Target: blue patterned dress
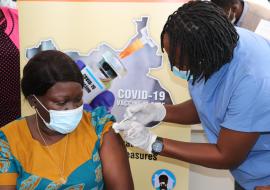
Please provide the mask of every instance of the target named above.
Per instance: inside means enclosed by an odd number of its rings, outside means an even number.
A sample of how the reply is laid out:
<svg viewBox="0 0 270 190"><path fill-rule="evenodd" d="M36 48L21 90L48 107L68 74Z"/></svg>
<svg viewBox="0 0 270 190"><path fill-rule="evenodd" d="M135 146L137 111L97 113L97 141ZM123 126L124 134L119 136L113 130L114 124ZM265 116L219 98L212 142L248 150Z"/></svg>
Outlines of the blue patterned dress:
<svg viewBox="0 0 270 190"><path fill-rule="evenodd" d="M48 148L32 138L25 118L20 119L13 122L0 129L0 185L16 185L17 189L24 190L80 190L84 189L91 190L97 190L104 189L104 184L102 172L102 166L99 154L104 134L111 128L114 117L106 112L105 107L99 107L92 112L84 112L82 120L76 129L68 137L66 136L57 142L49 146L50 151L54 155L48 153ZM65 184L60 184L59 167L63 165L64 162L63 174L65 179ZM67 146L66 153L64 153L65 144ZM59 163L58 168L56 165Z"/></svg>

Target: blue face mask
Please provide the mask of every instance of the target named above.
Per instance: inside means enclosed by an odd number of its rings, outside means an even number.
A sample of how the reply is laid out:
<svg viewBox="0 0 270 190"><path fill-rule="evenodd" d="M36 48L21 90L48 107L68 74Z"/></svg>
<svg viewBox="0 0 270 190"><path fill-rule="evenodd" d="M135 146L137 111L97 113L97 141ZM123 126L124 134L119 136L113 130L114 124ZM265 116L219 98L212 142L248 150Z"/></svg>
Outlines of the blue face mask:
<svg viewBox="0 0 270 190"><path fill-rule="evenodd" d="M173 73L175 76L185 80L188 80L189 74L190 76L190 71L183 71L178 69L177 67L173 66ZM189 79L192 80L192 76L191 75Z"/></svg>
<svg viewBox="0 0 270 190"><path fill-rule="evenodd" d="M44 107L49 113L50 117L50 121L49 123L45 121L41 115L39 113L37 109L36 110L37 113L43 121L46 126L50 129L54 131L56 131L62 134L66 134L70 133L75 130L79 123L82 117L83 113L83 105L75 109L69 110L47 110L47 108L35 97L42 107Z"/></svg>

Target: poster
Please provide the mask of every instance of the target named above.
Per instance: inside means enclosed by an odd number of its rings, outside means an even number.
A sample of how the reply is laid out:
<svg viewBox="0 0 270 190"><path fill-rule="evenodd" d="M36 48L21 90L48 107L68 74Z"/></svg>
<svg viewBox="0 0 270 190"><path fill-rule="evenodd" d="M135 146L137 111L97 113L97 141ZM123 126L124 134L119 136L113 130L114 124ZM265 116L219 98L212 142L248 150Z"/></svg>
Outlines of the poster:
<svg viewBox="0 0 270 190"><path fill-rule="evenodd" d="M168 16L180 6L182 5L183 1L74 1L45 1L23 0L18 2L19 12L21 51L21 69L26 64L27 60L37 52L42 50L51 49L61 50L71 56L75 61L80 60L90 66L98 64L103 54L109 51L118 55L127 47L135 41L143 36L147 38L149 42L130 56L120 59L126 70L126 74L113 80L108 88L114 95L116 99L112 112L116 117L119 122L122 119L125 108L129 105L144 102L159 102L173 104L181 102L189 98L186 81L175 78L170 70L167 56L161 53L160 46L160 34ZM172 159L161 157L157 157L139 150L126 143L128 149L132 172L136 190L165 189L161 186L167 186L167 189L188 189L188 164ZM162 123L153 128L153 132L163 137L185 141L190 141L190 128L167 123ZM27 115L33 112L23 97L22 99L22 111L23 115Z"/></svg>

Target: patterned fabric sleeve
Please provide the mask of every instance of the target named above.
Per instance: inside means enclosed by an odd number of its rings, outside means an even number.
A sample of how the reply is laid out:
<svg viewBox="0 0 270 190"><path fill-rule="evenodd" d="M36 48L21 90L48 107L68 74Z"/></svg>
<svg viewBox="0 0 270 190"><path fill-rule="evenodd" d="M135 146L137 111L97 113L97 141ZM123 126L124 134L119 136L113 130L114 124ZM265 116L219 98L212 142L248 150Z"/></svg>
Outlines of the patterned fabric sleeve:
<svg viewBox="0 0 270 190"><path fill-rule="evenodd" d="M100 107L98 107L92 111L91 116L92 114L92 123L95 128L97 136L100 141L100 145L102 144L102 140L104 135L112 126L113 122L116 122L115 117L107 112L106 107L102 106Z"/></svg>
<svg viewBox="0 0 270 190"><path fill-rule="evenodd" d="M16 170L16 166L14 158L11 153L11 151L7 140L6 137L2 131L0 131L0 185L16 185L16 182L18 174L17 174Z"/></svg>

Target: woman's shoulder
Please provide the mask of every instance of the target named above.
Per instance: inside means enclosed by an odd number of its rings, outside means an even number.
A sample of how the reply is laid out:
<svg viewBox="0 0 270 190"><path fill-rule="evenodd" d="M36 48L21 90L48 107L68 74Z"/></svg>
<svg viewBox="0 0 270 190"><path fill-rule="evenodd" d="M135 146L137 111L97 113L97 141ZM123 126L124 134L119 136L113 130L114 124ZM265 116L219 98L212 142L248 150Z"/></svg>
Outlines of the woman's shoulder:
<svg viewBox="0 0 270 190"><path fill-rule="evenodd" d="M18 135L18 134L22 134L26 132L25 127L27 127L26 119L24 118L20 118L18 119L17 119L9 123L1 128L0 129L0 138L4 138L3 137L7 138L11 138L15 139Z"/></svg>
<svg viewBox="0 0 270 190"><path fill-rule="evenodd" d="M114 116L111 114L107 112L106 107L102 106L96 108L90 112L85 111L84 114L84 120L88 120L86 121L89 122L90 126L93 127L97 135L101 134L106 128L110 128L112 125L112 123L116 121Z"/></svg>
<svg viewBox="0 0 270 190"><path fill-rule="evenodd" d="M105 106L100 106L96 108L91 112L90 111L92 122L96 122L100 124L104 124L109 121L115 121L115 117L110 113L109 114Z"/></svg>
<svg viewBox="0 0 270 190"><path fill-rule="evenodd" d="M25 122L26 122L24 118L20 118L22 119L15 120L4 126L5 127L0 128L0 148L2 156L4 155L2 154L9 155L11 154L11 150L10 146L14 143L12 143L14 140L15 142L18 135L17 134L24 131L23 130L22 127ZM23 131L20 131L21 130Z"/></svg>
<svg viewBox="0 0 270 190"><path fill-rule="evenodd" d="M25 126L26 122L26 118L19 118L7 124L1 128L0 127L0 131L4 132L4 133L9 131L13 131L17 129L21 129L22 127L20 126Z"/></svg>

